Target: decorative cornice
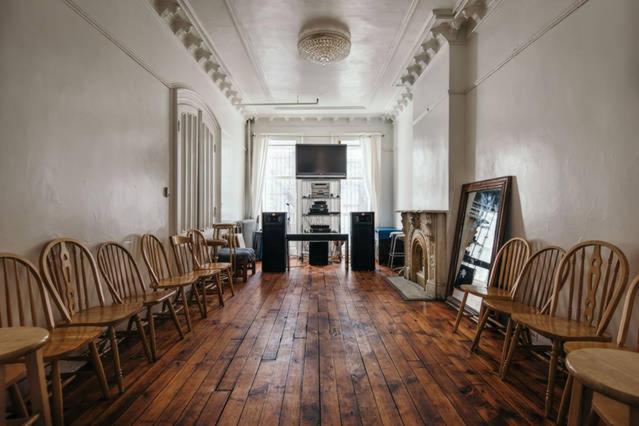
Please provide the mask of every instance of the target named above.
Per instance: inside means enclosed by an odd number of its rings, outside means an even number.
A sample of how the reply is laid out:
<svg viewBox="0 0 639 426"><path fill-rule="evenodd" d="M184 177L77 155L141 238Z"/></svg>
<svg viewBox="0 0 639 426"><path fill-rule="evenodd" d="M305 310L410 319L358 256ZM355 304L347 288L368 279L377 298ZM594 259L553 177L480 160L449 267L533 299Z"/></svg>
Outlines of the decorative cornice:
<svg viewBox="0 0 639 426"><path fill-rule="evenodd" d="M390 115L384 114L385 115L365 116L271 116L256 116L253 118L257 121L266 122L288 122L288 123L312 121L319 122L325 121L335 123L370 123L375 121L382 122L390 122L395 118Z"/></svg>
<svg viewBox="0 0 639 426"><path fill-rule="evenodd" d="M200 27L199 23L193 22L192 14L184 8L178 0L148 0L152 6L176 37L192 56L212 81L238 110L243 113L243 108L236 105L242 101L239 91L233 84L232 80L206 35Z"/></svg>
<svg viewBox="0 0 639 426"><path fill-rule="evenodd" d="M455 10L447 9L434 9L432 18L423 38L406 67L404 72L399 78L397 85L402 87L390 112L394 116L398 115L412 99L412 87L427 68L435 56L446 43L451 44L465 43L467 35L473 30L486 15L491 7L497 0L464 0L459 2Z"/></svg>

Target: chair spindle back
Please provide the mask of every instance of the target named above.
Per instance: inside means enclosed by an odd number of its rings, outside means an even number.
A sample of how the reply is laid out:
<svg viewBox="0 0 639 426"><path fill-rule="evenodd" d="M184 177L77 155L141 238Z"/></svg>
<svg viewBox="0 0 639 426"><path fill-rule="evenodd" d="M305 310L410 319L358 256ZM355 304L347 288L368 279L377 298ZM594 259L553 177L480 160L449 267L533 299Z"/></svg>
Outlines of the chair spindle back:
<svg viewBox="0 0 639 426"><path fill-rule="evenodd" d="M187 234L191 241L191 245L194 265L198 268L202 268L205 264L213 262L211 254L206 239L204 235L201 231L195 229L191 229Z"/></svg>
<svg viewBox="0 0 639 426"><path fill-rule="evenodd" d="M500 249L497 254L491 269L489 280L488 287L495 287L503 290L510 291L514 290L515 283L524 265L528 259L531 251L529 242L523 238L515 237L506 242Z"/></svg>
<svg viewBox="0 0 639 426"><path fill-rule="evenodd" d="M637 302L636 297L639 292L639 275L634 278L627 291L623 307L622 316L617 338L617 345L621 347L625 346L628 334L633 309ZM637 336L635 351L639 351L639 332Z"/></svg>
<svg viewBox="0 0 639 426"><path fill-rule="evenodd" d="M570 249L562 260L556 274L550 311L551 315L556 315L561 302L560 295L564 292L568 292L566 303L567 313L567 318L595 327L598 334L603 334L607 327L626 287L628 278L628 263L625 255L619 248L610 243L602 241L586 241L576 245Z"/></svg>
<svg viewBox="0 0 639 426"><path fill-rule="evenodd" d="M192 244L191 239L187 236L175 235L170 238L174 256L177 267L180 274L186 274L194 271L195 269L194 259L192 249Z"/></svg>
<svg viewBox="0 0 639 426"><path fill-rule="evenodd" d="M565 250L560 247L554 246L550 246L538 251L531 256L524 266L517 281L514 296L515 301L535 308L537 313L545 313L549 310L555 273L558 266L561 260L565 254Z"/></svg>
<svg viewBox="0 0 639 426"><path fill-rule="evenodd" d="M168 279L173 275L171 270L169 261L164 247L160 240L155 236L151 234L144 234L141 239L141 248L144 261L154 285L157 286L161 279Z"/></svg>
<svg viewBox="0 0 639 426"><path fill-rule="evenodd" d="M144 295L146 291L143 279L132 255L126 248L115 242L105 242L99 247L97 257L99 267L113 298L121 301L128 297Z"/></svg>
<svg viewBox="0 0 639 426"><path fill-rule="evenodd" d="M14 254L2 253L0 257L0 299L5 300L0 305L0 327L38 326L50 329L54 327L53 315L43 282L36 268L27 260Z"/></svg>

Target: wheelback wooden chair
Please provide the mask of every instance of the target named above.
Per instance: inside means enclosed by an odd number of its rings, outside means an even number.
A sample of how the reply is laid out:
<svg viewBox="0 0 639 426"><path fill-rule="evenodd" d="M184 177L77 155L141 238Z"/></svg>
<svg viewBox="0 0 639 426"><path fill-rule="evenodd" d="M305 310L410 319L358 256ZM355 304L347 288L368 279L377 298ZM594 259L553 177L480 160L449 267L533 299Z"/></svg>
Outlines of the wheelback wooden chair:
<svg viewBox="0 0 639 426"><path fill-rule="evenodd" d="M199 279L193 284L191 296L195 299L200 311L202 318L206 318L208 309L207 298L207 293L210 291L217 293L220 306L224 306L224 301L220 283L220 279L221 270L213 267L201 269L197 266L193 252L193 244L190 236L175 235L170 237L175 262L178 268L179 274L188 274L192 273L198 275Z"/></svg>
<svg viewBox="0 0 639 426"><path fill-rule="evenodd" d="M491 299L487 298L482 300L482 315L479 320L475 337L470 350L474 350L478 347L482 332L488 321L489 315L493 312L507 317L506 333L503 346L499 369L501 373L511 340L513 327L512 314L517 313L543 313L549 309L554 274L565 252L561 247L551 246L538 251L529 258L524 265L515 283L512 298L508 300Z"/></svg>
<svg viewBox="0 0 639 426"><path fill-rule="evenodd" d="M63 391L60 366L60 361L66 359L78 359L80 350L88 349L89 359L92 363L103 395L106 400L110 397L105 374L96 343L104 331L103 327L86 326L56 327L47 289L35 267L27 260L16 255L4 253L0 255L0 292L3 296L4 303L0 305L0 327L42 327L49 330L49 338L42 350L44 361L51 364L50 377L53 397L52 412L53 422L58 425L64 424L63 409ZM24 366L20 364L11 364L7 367L13 405L21 417L28 417L27 410L16 383L24 374ZM50 293L55 298L59 296L55 290Z"/></svg>
<svg viewBox="0 0 639 426"><path fill-rule="evenodd" d="M578 349L593 348L616 349L626 350L639 352L639 333L636 337L637 339L634 347L627 346L628 334L632 317L633 309L636 305L639 292L639 275L634 278L627 291L623 306L622 314L617 335L615 340L610 342L584 341L572 341L564 343L564 352L566 355L571 352ZM629 407L623 404L606 397L600 394L595 394L592 399L593 415L604 419L604 423L609 424L628 424L627 420L629 416ZM564 424L572 391L573 377L569 375L565 385L561 401L557 422L559 425Z"/></svg>
<svg viewBox="0 0 639 426"><path fill-rule="evenodd" d="M139 314L143 307L142 302L130 303L123 303L117 296L111 306L106 303L96 263L89 250L78 241L70 238L61 238L49 242L44 248L41 254L40 263L42 274L56 304L62 315L62 322L58 324L63 327L74 326L93 326L106 327L109 335L110 345L113 355L114 368L119 392L124 393L124 386L116 330L117 326L132 319L135 323L146 356L151 363L152 358Z"/></svg>
<svg viewBox="0 0 639 426"><path fill-rule="evenodd" d="M551 340L552 343L545 400L545 416L549 417L553 406L555 381L563 343L570 341L611 341L611 336L604 334L626 287L628 276L628 262L622 251L613 244L602 241L586 241L573 246L561 261L555 276L549 314L545 315L530 313L521 313L513 314L512 319L516 324L507 357L503 369L503 376L507 374L520 333L525 327ZM560 306L566 310L565 315L559 313Z"/></svg>
<svg viewBox="0 0 639 426"><path fill-rule="evenodd" d="M155 322L155 316L165 315L162 312L152 313L155 307L160 306L168 311L180 337L184 339L184 334L181 328L172 300L176 295L177 289L166 289L150 291L146 287L136 263L131 254L126 248L115 242L105 242L99 248L97 257L99 267L113 298L118 298L125 303L136 303L141 302L147 309L146 320L148 326L150 338L150 348L153 359L157 360L157 348Z"/></svg>
<svg viewBox="0 0 639 426"><path fill-rule="evenodd" d="M461 285L459 289L463 291L463 295L455 322L453 328L453 332L457 331L460 322L463 316L466 303L469 294L485 299L500 300L507 300L511 299L516 280L520 272L528 258L531 250L528 241L522 238L516 237L504 243L498 252L491 267L488 283L486 287L476 285L468 284ZM480 310L479 318L483 316L484 304Z"/></svg>
<svg viewBox="0 0 639 426"><path fill-rule="evenodd" d="M220 292L223 296L224 291L223 284L223 279L226 279L229 285L233 297L235 294L233 279L234 272L233 271L232 263L222 262L216 262L213 258L205 236L201 231L194 229L189 231L187 235L191 239L191 243L193 259L193 264L197 270L220 270L219 278Z"/></svg>

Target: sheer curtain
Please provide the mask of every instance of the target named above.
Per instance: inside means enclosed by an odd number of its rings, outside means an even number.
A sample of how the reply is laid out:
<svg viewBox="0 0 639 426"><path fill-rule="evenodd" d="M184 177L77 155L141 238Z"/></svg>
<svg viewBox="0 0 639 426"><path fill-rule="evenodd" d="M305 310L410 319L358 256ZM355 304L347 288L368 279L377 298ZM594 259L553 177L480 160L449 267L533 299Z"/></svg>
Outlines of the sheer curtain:
<svg viewBox="0 0 639 426"><path fill-rule="evenodd" d="M370 196L370 207L375 213L375 221L379 222L379 191L381 191L381 135L367 135L360 137L360 141L362 149L362 153L364 170L364 178L367 189Z"/></svg>
<svg viewBox="0 0 639 426"><path fill-rule="evenodd" d="M267 136L260 135L254 139L251 154L249 198L249 212L252 218L257 218L260 212L264 182L268 149L270 138Z"/></svg>

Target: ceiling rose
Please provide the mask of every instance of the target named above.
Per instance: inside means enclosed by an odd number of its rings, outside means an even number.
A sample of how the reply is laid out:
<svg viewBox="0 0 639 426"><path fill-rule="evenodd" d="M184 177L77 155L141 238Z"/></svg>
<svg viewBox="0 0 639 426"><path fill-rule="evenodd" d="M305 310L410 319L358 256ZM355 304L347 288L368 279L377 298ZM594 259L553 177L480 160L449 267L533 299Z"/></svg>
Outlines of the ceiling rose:
<svg viewBox="0 0 639 426"><path fill-rule="evenodd" d="M298 43L298 50L301 57L312 62L323 65L341 61L349 55L351 47L350 34L348 30L340 28L341 24L334 24L319 28L314 26L310 28L305 29L300 33Z"/></svg>

